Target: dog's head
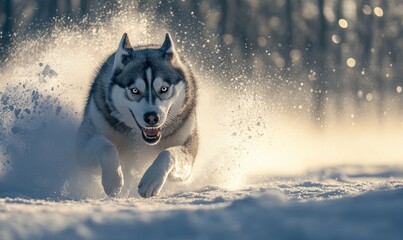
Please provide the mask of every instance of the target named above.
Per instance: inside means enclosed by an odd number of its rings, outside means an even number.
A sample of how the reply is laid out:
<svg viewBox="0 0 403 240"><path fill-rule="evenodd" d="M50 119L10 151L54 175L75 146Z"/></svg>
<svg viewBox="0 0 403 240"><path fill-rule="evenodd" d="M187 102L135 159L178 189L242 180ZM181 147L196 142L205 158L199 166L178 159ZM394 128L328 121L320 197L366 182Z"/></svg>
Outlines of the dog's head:
<svg viewBox="0 0 403 240"><path fill-rule="evenodd" d="M154 47L132 48L126 33L121 40L118 48L114 56L113 69L113 76L112 83L109 88L109 92L108 103L112 109L112 113L118 119L130 127L141 132L144 141L148 144L153 145L158 143L166 127L170 121L174 121L175 116L179 113L186 99L186 74L182 67L182 64L169 34L166 34L165 40L160 47Z"/></svg>

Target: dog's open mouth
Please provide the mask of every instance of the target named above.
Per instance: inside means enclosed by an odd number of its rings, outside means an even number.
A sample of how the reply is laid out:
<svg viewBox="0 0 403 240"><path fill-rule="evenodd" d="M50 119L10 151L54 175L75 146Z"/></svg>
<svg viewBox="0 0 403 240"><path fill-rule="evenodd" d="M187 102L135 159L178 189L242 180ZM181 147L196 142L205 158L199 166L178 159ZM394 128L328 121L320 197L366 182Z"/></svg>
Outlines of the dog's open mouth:
<svg viewBox="0 0 403 240"><path fill-rule="evenodd" d="M161 128L145 128L141 127L142 134L143 138L146 142L150 144L154 144L154 143L158 142L161 136Z"/></svg>
<svg viewBox="0 0 403 240"><path fill-rule="evenodd" d="M131 109L130 111L138 127L141 129L143 140L147 143L151 145L155 144L160 140L161 136L162 129L159 127L143 127L138 123L136 118Z"/></svg>

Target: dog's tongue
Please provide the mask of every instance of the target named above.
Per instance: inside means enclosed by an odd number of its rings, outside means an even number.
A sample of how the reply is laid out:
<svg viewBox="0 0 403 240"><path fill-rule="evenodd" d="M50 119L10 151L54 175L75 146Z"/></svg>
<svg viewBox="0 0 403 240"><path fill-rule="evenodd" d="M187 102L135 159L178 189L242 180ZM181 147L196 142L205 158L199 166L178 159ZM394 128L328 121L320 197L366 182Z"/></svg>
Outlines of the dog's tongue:
<svg viewBox="0 0 403 240"><path fill-rule="evenodd" d="M144 128L143 130L146 135L149 136L156 136L160 131L160 129L154 128L148 128L150 129Z"/></svg>

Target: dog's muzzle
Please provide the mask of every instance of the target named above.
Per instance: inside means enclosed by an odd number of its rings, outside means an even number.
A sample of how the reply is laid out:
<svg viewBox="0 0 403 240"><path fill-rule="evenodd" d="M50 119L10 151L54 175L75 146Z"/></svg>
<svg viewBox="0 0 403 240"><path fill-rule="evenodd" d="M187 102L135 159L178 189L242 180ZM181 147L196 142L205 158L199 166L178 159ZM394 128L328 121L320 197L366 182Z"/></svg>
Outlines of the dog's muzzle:
<svg viewBox="0 0 403 240"><path fill-rule="evenodd" d="M130 110L131 113L136 123L140 130L141 130L143 139L147 144L152 145L157 144L161 137L162 129L161 127L143 127L138 123L136 118L133 112Z"/></svg>

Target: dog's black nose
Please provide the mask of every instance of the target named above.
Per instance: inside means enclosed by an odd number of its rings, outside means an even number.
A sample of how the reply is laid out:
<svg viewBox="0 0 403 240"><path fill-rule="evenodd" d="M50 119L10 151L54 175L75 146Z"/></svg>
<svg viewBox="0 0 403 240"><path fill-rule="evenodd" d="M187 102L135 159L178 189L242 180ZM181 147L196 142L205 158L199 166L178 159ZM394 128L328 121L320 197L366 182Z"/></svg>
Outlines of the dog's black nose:
<svg viewBox="0 0 403 240"><path fill-rule="evenodd" d="M157 125L159 121L159 117L157 113L155 112L148 112L144 114L144 120L149 126L153 126Z"/></svg>

